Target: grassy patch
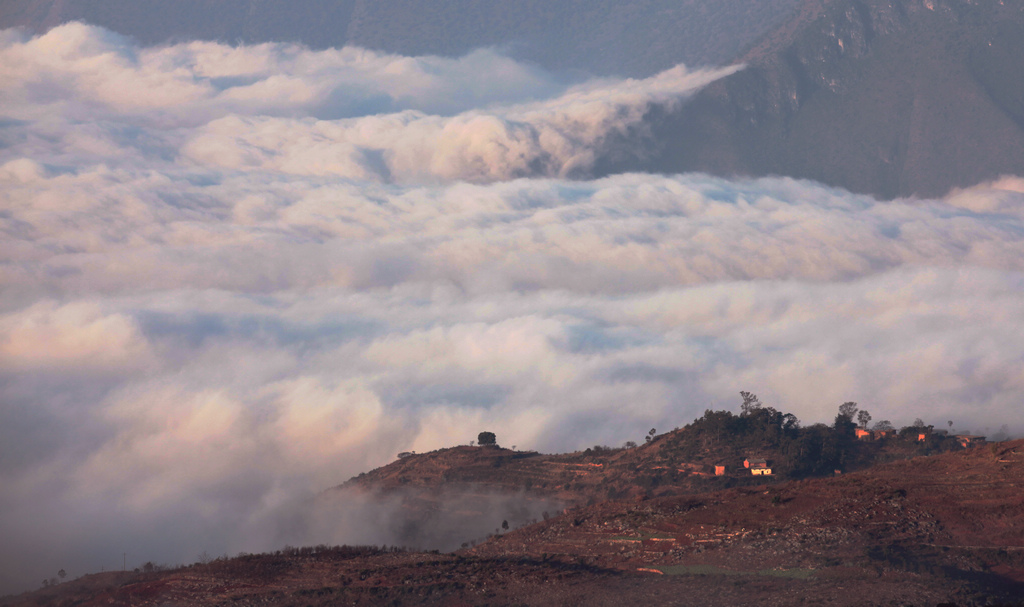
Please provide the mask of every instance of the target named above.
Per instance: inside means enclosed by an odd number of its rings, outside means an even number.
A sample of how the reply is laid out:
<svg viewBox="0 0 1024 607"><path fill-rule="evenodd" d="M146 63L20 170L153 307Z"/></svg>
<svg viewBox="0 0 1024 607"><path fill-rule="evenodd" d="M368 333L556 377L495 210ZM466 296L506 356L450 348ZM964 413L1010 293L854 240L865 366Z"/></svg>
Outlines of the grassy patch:
<svg viewBox="0 0 1024 607"><path fill-rule="evenodd" d="M663 533L653 534L644 532L640 532L638 535L626 536L610 536L605 539L612 540L617 540L621 541L626 540L636 541L651 540L661 540L666 541L670 540L675 541L676 539L671 533Z"/></svg>
<svg viewBox="0 0 1024 607"><path fill-rule="evenodd" d="M810 579L813 575L813 570L807 569L767 569L752 571L739 571L708 565L668 565L670 566L652 567L667 575L718 575L741 576L754 576L777 577L795 579Z"/></svg>

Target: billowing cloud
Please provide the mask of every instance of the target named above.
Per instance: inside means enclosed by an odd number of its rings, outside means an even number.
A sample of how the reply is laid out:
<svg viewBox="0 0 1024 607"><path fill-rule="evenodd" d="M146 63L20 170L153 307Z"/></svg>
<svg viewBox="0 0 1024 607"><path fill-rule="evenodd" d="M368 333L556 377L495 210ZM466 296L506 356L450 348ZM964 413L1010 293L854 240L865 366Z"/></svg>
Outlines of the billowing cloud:
<svg viewBox="0 0 1024 607"><path fill-rule="evenodd" d="M287 542L395 541L403 536L367 523L371 507L348 501L348 519L307 498L405 450L424 451L473 440L480 430L495 430L502 445L561 451L639 439L652 425L662 430L687 423L708 408L735 407L739 389L809 421L827 421L846 399L900 425L916 417L979 432L1013 421L1024 392L1024 189L1013 176L930 200L882 201L792 179L727 180L702 176L623 175L581 181L613 133L639 128L649 105L675 103L722 71L671 70L647 80L567 82L485 50L460 59L404 58L348 49L315 52L289 45L238 47L196 42L144 50L103 30L72 23L31 40L9 31L0 36L0 508L0 585L14 591L63 567L74 575L130 561L185 562L207 554L273 549ZM531 506L494 499L494 506L535 514Z"/></svg>
<svg viewBox="0 0 1024 607"><path fill-rule="evenodd" d="M42 302L26 309L0 318L0 332L5 338L0 344L0 362L9 369L58 368L64 366L96 372L105 367L132 368L145 364L151 354L136 322L129 316L121 313L105 314L96 306L84 302L58 307L52 302Z"/></svg>
<svg viewBox="0 0 1024 607"><path fill-rule="evenodd" d="M413 110L392 114L333 121L263 117L246 119L233 115L213 121L182 147L183 156L197 163L231 169L274 171L298 175L334 176L399 182L442 180L496 181L538 175L567 177L586 175L598 157L609 152L603 144L608 137L641 127L644 114L653 105L668 105L712 81L735 71L734 67L691 74L681 66L644 80L590 82L569 88L560 96L546 101L465 112L452 117L442 117Z"/></svg>
<svg viewBox="0 0 1024 607"><path fill-rule="evenodd" d="M140 154L150 161L175 159L204 166L388 181L453 180L489 181L535 175L586 175L607 137L641 126L642 115L654 104L672 104L710 82L735 71L737 67L691 72L680 66L644 80L599 79L580 83L565 82L486 49L456 59L399 57L351 47L314 52L288 43L235 48L206 41L146 49L135 48L128 39L101 29L72 22L29 40L8 30L0 40L0 100L8 120L33 122L31 129L7 127L7 142L21 140L23 150L51 156L54 161L126 163Z"/></svg>
<svg viewBox="0 0 1024 607"><path fill-rule="evenodd" d="M513 103L545 98L564 90L566 85L541 70L518 63L491 50L480 50L458 59L435 57L401 57L354 47L313 52L299 45L278 43L235 47L209 42L194 42L150 48L137 48L129 38L92 26L70 22L38 37L27 38L13 30L3 32L0 43L0 80L5 112L10 118L48 120L61 115L77 119L107 117L135 124L193 126L230 113L272 115L310 115L326 119L407 110L449 115L498 103Z"/></svg>

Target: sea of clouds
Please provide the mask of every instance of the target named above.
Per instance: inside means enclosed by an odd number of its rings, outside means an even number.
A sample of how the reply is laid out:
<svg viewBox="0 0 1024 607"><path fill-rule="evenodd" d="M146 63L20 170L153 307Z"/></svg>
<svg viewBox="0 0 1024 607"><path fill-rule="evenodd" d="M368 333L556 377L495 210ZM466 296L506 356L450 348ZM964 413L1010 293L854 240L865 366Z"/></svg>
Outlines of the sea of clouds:
<svg viewBox="0 0 1024 607"><path fill-rule="evenodd" d="M1016 422L1024 393L1024 179L1008 177L931 200L880 201L805 181L626 174L591 180L589 171L607 154L644 154L644 114L651 106L679 104L700 87L737 69L689 70L681 66L644 80L570 80L483 49L460 58L403 57L350 48L314 52L296 45L230 46L200 41L146 49L100 28L71 23L34 38L13 30L0 33L0 531L0 591L23 590L64 568L73 575L147 561L186 563L206 554L275 549L286 543L373 541L349 513L315 536L291 534L278 524L296 503L409 450L423 451L470 442L481 429L495 431L501 444L555 452L622 442L684 425L708 408L737 408L741 389L810 423L831 420L839 403L854 399L877 418L908 425L913 419L983 433Z"/></svg>

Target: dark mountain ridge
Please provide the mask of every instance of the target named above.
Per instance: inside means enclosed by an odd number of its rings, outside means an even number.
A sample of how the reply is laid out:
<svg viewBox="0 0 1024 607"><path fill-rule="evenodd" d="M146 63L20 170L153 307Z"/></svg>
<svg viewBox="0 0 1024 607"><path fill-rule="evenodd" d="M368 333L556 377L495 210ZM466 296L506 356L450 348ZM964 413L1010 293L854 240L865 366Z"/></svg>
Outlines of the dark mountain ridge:
<svg viewBox="0 0 1024 607"><path fill-rule="evenodd" d="M1006 174L1024 174L1024 1L977 2L970 0L806 0L794 18L745 51L746 69L709 86L674 114L652 113L648 124L658 135L653 154L632 166L608 167L609 173L629 168L670 172L699 171L722 175L782 175L813 180L885 198L904 196L936 196Z"/></svg>

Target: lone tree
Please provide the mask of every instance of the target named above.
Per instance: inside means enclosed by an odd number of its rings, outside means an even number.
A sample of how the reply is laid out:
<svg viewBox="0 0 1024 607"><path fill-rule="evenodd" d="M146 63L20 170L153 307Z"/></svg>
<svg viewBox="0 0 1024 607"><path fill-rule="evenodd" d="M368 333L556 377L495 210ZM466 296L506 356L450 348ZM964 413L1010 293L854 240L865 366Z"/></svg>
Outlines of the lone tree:
<svg viewBox="0 0 1024 607"><path fill-rule="evenodd" d="M839 406L839 414L849 419L847 421L852 421L854 417L858 410L858 406L856 402L849 401L845 402Z"/></svg>
<svg viewBox="0 0 1024 607"><path fill-rule="evenodd" d="M867 429L868 425L872 418L872 416L865 410L860 410L857 414L857 421L861 428Z"/></svg>
<svg viewBox="0 0 1024 607"><path fill-rule="evenodd" d="M751 392L741 391L740 394L742 399L741 412L741 416L749 416L755 411L762 408L762 404L757 396Z"/></svg>
<svg viewBox="0 0 1024 607"><path fill-rule="evenodd" d="M853 420L858 410L857 402L848 401L839 406L839 411L835 419L834 429L842 435L853 436L856 425Z"/></svg>
<svg viewBox="0 0 1024 607"><path fill-rule="evenodd" d="M480 446L491 445L496 445L496 435L492 432L485 431L479 433L477 441Z"/></svg>
<svg viewBox="0 0 1024 607"><path fill-rule="evenodd" d="M886 420L881 420L875 424L873 429L877 431L886 431L884 432L892 431L895 429L893 425L890 421Z"/></svg>

